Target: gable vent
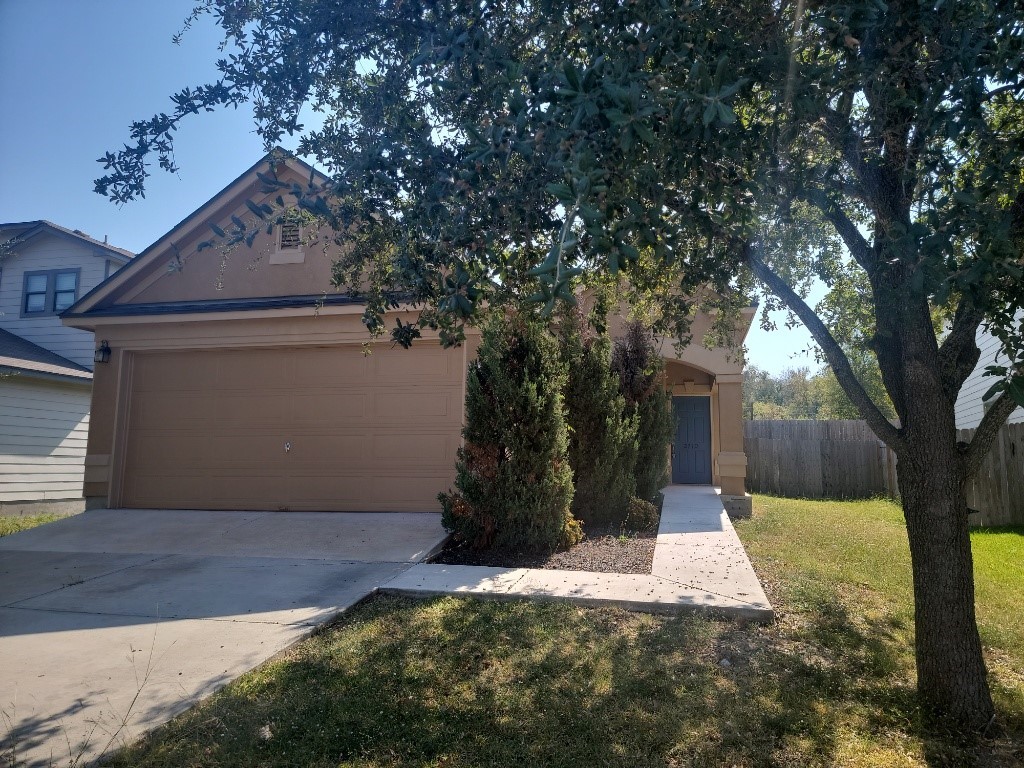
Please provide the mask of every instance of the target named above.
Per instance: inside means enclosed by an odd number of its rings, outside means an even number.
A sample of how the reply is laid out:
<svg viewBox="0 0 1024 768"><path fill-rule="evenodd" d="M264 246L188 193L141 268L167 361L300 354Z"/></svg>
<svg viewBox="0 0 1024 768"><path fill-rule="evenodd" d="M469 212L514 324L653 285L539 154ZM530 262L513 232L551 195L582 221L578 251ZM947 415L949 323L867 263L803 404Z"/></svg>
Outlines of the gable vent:
<svg viewBox="0 0 1024 768"><path fill-rule="evenodd" d="M280 235L279 246L280 250L291 250L298 249L301 244L301 227L299 221L283 221L280 226Z"/></svg>

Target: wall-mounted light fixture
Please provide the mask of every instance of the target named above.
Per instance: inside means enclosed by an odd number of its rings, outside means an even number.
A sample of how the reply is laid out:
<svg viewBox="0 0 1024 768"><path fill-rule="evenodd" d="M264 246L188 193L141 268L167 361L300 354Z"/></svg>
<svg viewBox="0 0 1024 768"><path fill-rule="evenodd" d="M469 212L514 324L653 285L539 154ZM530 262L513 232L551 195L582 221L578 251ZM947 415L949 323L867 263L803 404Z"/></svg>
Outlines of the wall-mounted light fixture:
<svg viewBox="0 0 1024 768"><path fill-rule="evenodd" d="M111 355L111 349L107 341L104 339L96 349L94 355L94 362L99 363L105 363L109 362Z"/></svg>

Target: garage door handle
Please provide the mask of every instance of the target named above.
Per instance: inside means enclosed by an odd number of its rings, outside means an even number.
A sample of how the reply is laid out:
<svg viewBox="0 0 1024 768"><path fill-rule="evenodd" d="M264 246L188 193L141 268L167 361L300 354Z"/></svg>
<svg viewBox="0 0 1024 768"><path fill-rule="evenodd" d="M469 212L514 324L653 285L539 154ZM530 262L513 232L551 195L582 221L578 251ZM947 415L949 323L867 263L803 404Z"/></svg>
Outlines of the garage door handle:
<svg viewBox="0 0 1024 768"><path fill-rule="evenodd" d="M284 445L284 449L286 453L290 451L291 447L291 443L287 441Z"/></svg>

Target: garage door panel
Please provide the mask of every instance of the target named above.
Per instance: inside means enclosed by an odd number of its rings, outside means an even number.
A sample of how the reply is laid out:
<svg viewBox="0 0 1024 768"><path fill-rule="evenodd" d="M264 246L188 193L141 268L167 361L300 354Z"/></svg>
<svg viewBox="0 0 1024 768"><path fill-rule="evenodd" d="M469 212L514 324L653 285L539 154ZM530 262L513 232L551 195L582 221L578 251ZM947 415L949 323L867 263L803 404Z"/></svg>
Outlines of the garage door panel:
<svg viewBox="0 0 1024 768"><path fill-rule="evenodd" d="M217 394L215 426L220 430L271 429L282 429L290 424L290 409L287 396L280 393L261 391L233 390Z"/></svg>
<svg viewBox="0 0 1024 768"><path fill-rule="evenodd" d="M416 382L433 381L451 381L455 378L461 381L461 372L457 373L453 364L457 357L456 355L437 354L435 348L428 344L414 346L407 350L399 349L390 349L381 353L374 353L378 380L406 381L410 370L415 370Z"/></svg>
<svg viewBox="0 0 1024 768"><path fill-rule="evenodd" d="M425 464L440 464L446 466L451 463L450 457L454 457L460 441L460 434L446 433L426 433L414 434L406 433L404 434L376 434L372 440L372 454L375 459L383 461L405 462L413 466Z"/></svg>
<svg viewBox="0 0 1024 768"><path fill-rule="evenodd" d="M377 472L384 468L416 471L427 468L432 472L448 470L453 464L456 451L461 440L457 433L429 433L380 435L369 432L358 433L347 431L339 434L303 435L292 442L288 460L297 465L295 472L299 474L328 474L334 472L357 472L363 474Z"/></svg>
<svg viewBox="0 0 1024 768"><path fill-rule="evenodd" d="M163 439L163 433L146 432L142 433L136 431L130 433L126 439L124 448L126 459L130 464L135 464L140 457L145 457L146 464L155 464L173 458L177 461L179 456L184 457L182 453L190 443L190 437L175 444L173 434L168 441ZM175 451L178 455L172 455L171 451Z"/></svg>
<svg viewBox="0 0 1024 768"><path fill-rule="evenodd" d="M232 471L218 472L216 476L211 476L208 481L207 494L214 504L214 508L225 509L287 509L287 503L281 500L273 501L280 492L280 488L288 482L288 477L283 473L274 474L257 467L248 472Z"/></svg>
<svg viewBox="0 0 1024 768"><path fill-rule="evenodd" d="M193 431L181 430L148 430L131 432L126 443L126 455L129 464L134 466L141 464L145 467L164 467L167 471L172 468L187 469L191 472L201 469L217 456L211 449L210 442L198 439Z"/></svg>
<svg viewBox="0 0 1024 768"><path fill-rule="evenodd" d="M372 392L349 387L341 389L298 390L289 397L290 409L290 427L300 429L321 427L332 428L341 428L370 419L371 413Z"/></svg>
<svg viewBox="0 0 1024 768"><path fill-rule="evenodd" d="M374 423L384 423L415 419L418 422L425 420L434 419L447 424L457 412L455 408L460 401L460 394L449 389L423 387L416 390L382 391L376 392L374 406Z"/></svg>
<svg viewBox="0 0 1024 768"><path fill-rule="evenodd" d="M270 356L265 350L228 351L218 362L217 371L217 385L222 388L234 388L241 382L251 385L258 382L261 389L287 389L294 383L295 373L295 363L294 354L289 350L282 350ZM217 353L208 353L216 357Z"/></svg>
<svg viewBox="0 0 1024 768"><path fill-rule="evenodd" d="M127 506L138 507L166 506L177 508L202 508L207 502L205 497L203 484L196 483L193 475L159 475L137 474L126 480L126 496L130 501ZM160 504L165 499L175 499L174 505Z"/></svg>
<svg viewBox="0 0 1024 768"><path fill-rule="evenodd" d="M209 464L231 468L250 466L272 470L279 464L287 460L285 445L287 438L282 432L248 431L237 434L216 434L210 440L212 454L215 458Z"/></svg>
<svg viewBox="0 0 1024 768"><path fill-rule="evenodd" d="M163 391L147 391L148 397L140 398L132 411L132 421L131 426L133 430L166 429L170 424L180 429L195 429L215 418L218 412L218 403L204 394L193 392Z"/></svg>
<svg viewBox="0 0 1024 768"><path fill-rule="evenodd" d="M213 509L437 511L437 493L447 489L454 479L455 455L461 440L463 353L425 345L417 350L377 350L367 358L356 345L332 347L140 353L133 360L121 503L131 507L201 508Z"/></svg>
<svg viewBox="0 0 1024 768"><path fill-rule="evenodd" d="M250 467L254 474L275 468L276 463L286 460L284 445L287 439L281 434L269 434L264 431L253 431L239 435L211 435L205 438L187 430L151 430L144 432L133 432L126 443L127 456L130 464L152 474L162 471L185 470L192 474L204 474L212 467L233 470Z"/></svg>
<svg viewBox="0 0 1024 768"><path fill-rule="evenodd" d="M140 355L134 368L132 382L133 392L157 392L208 391L216 381L220 363L215 356L207 356L181 352L164 352L151 354Z"/></svg>
<svg viewBox="0 0 1024 768"><path fill-rule="evenodd" d="M291 442L291 449L289 459L294 466L295 472L302 472L311 467L315 467L318 472L327 472L338 467L343 463L362 462L369 456L372 444L372 436L369 431L345 429L334 432L319 434L299 434Z"/></svg>
<svg viewBox="0 0 1024 768"><path fill-rule="evenodd" d="M296 369L305 380L312 384L329 387L336 385L362 387L369 385L375 381L374 355L365 356L360 347L315 348L294 350Z"/></svg>
<svg viewBox="0 0 1024 768"><path fill-rule="evenodd" d="M345 499L348 511L434 511L437 507L436 494L450 486L454 479L454 472L440 472L395 473L384 470L384 474L378 474L370 477L360 474L348 474L341 472L328 476L292 477L292 501L289 508L293 510L316 510L331 509L338 498Z"/></svg>

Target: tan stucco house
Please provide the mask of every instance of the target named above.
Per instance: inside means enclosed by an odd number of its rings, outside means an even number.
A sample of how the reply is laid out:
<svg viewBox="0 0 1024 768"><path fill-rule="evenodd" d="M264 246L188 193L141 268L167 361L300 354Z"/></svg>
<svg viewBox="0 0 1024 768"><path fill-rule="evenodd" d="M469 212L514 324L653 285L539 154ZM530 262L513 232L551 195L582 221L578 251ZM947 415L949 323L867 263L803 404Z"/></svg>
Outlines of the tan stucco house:
<svg viewBox="0 0 1024 768"><path fill-rule="evenodd" d="M109 361L96 364L83 493L92 507L355 511L436 511L436 495L453 483L455 456L461 437L466 369L479 343L476 335L460 348L447 350L425 338L406 351L386 339L373 340L361 322L362 304L346 295L329 292L333 253L281 227L224 257L217 249L196 250L199 243L210 238L211 225L226 226L233 216L250 217L245 201L270 199L256 173L274 173L283 181L307 183L312 169L291 157L272 166L268 155L104 283L80 299L63 315L65 325L95 331L96 343L110 347ZM666 342L668 382L682 420L672 463L676 481L716 483L733 506L746 507L741 415L742 367L721 350L707 350L695 342L679 358ZM388 322L399 316L415 317L411 310L398 310Z"/></svg>

